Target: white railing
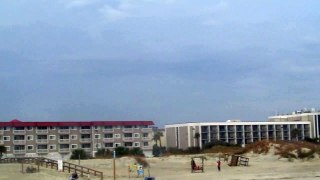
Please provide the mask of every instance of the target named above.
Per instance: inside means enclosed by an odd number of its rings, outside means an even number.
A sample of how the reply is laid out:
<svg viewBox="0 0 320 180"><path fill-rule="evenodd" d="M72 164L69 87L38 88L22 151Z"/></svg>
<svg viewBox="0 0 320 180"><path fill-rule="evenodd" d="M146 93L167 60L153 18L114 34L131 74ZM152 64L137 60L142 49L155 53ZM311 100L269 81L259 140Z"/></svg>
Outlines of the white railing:
<svg viewBox="0 0 320 180"><path fill-rule="evenodd" d="M114 142L114 138L105 138L104 137L103 142Z"/></svg>
<svg viewBox="0 0 320 180"><path fill-rule="evenodd" d="M25 134L27 132L24 130L13 130L13 134Z"/></svg>
<svg viewBox="0 0 320 180"><path fill-rule="evenodd" d="M36 133L41 134L48 133L48 130L36 130Z"/></svg>
<svg viewBox="0 0 320 180"><path fill-rule="evenodd" d="M142 128L141 131L144 132L152 132L152 128Z"/></svg>
<svg viewBox="0 0 320 180"><path fill-rule="evenodd" d="M70 133L70 129L60 129L59 128L58 133Z"/></svg>
<svg viewBox="0 0 320 180"><path fill-rule="evenodd" d="M91 129L82 129L81 128L80 133L89 133L87 134L91 133Z"/></svg>
<svg viewBox="0 0 320 180"><path fill-rule="evenodd" d="M123 132L133 132L133 128L125 128L124 127Z"/></svg>
<svg viewBox="0 0 320 180"><path fill-rule="evenodd" d="M70 143L70 139L59 139L59 143Z"/></svg>
<svg viewBox="0 0 320 180"><path fill-rule="evenodd" d="M93 140L90 138L82 138L81 137L80 142L91 142Z"/></svg>
<svg viewBox="0 0 320 180"><path fill-rule="evenodd" d="M37 149L37 153L48 153L48 149Z"/></svg>
<svg viewBox="0 0 320 180"><path fill-rule="evenodd" d="M114 132L114 129L103 129L103 132L107 133L110 132Z"/></svg>
<svg viewBox="0 0 320 180"><path fill-rule="evenodd" d="M13 150L13 153L16 154L25 154L26 152L26 150Z"/></svg>
<svg viewBox="0 0 320 180"><path fill-rule="evenodd" d="M153 139L150 137L143 137L142 140L148 141Z"/></svg>
<svg viewBox="0 0 320 180"><path fill-rule="evenodd" d="M39 143L48 143L48 139L37 139L36 142Z"/></svg>
<svg viewBox="0 0 320 180"><path fill-rule="evenodd" d="M26 142L26 140L13 140L13 144L25 144Z"/></svg>
<svg viewBox="0 0 320 180"><path fill-rule="evenodd" d="M70 149L68 148L63 148L58 150L60 151L58 152L63 152L61 153L66 152L70 152Z"/></svg>
<svg viewBox="0 0 320 180"><path fill-rule="evenodd" d="M133 141L133 137L123 137L123 141Z"/></svg>

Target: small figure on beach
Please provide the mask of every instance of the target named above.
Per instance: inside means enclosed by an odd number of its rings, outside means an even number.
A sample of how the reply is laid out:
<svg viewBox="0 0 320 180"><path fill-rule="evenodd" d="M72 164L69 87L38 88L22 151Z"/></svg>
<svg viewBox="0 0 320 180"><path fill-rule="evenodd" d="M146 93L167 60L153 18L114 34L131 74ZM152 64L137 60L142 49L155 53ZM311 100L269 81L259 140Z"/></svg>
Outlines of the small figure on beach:
<svg viewBox="0 0 320 180"><path fill-rule="evenodd" d="M75 172L71 175L70 180L78 180L78 174Z"/></svg>
<svg viewBox="0 0 320 180"><path fill-rule="evenodd" d="M221 164L220 157L217 161L217 166L219 172L221 169Z"/></svg>

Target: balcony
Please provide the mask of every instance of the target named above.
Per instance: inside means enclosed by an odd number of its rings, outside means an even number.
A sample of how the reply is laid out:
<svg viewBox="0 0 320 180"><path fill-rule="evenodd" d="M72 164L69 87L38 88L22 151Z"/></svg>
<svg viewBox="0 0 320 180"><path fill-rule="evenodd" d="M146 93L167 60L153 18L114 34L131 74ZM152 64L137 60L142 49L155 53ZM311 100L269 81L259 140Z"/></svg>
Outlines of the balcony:
<svg viewBox="0 0 320 180"><path fill-rule="evenodd" d="M18 135L22 135L26 134L26 131L24 130L13 130L13 134Z"/></svg>
<svg viewBox="0 0 320 180"><path fill-rule="evenodd" d="M48 132L47 128L46 130L36 130L36 133L39 134L47 134Z"/></svg>
<svg viewBox="0 0 320 180"><path fill-rule="evenodd" d="M37 153L48 153L48 149L37 149Z"/></svg>
<svg viewBox="0 0 320 180"><path fill-rule="evenodd" d="M0 135L3 135L4 133L4 131L2 130L0 130Z"/></svg>
<svg viewBox="0 0 320 180"><path fill-rule="evenodd" d="M105 138L104 137L103 142L114 142L114 138Z"/></svg>
<svg viewBox="0 0 320 180"><path fill-rule="evenodd" d="M91 129L82 129L81 128L80 133L87 134L91 134Z"/></svg>
<svg viewBox="0 0 320 180"><path fill-rule="evenodd" d="M123 141L133 141L133 137L125 137L124 136Z"/></svg>
<svg viewBox="0 0 320 180"><path fill-rule="evenodd" d="M48 139L38 139L37 138L36 143L48 143Z"/></svg>
<svg viewBox="0 0 320 180"><path fill-rule="evenodd" d="M149 141L153 139L150 137L142 137L142 140L147 141Z"/></svg>
<svg viewBox="0 0 320 180"><path fill-rule="evenodd" d="M152 128L142 128L141 131L144 132L152 132Z"/></svg>
<svg viewBox="0 0 320 180"><path fill-rule="evenodd" d="M70 149L68 148L63 148L58 150L60 151L58 152L63 153L69 153L70 151Z"/></svg>
<svg viewBox="0 0 320 180"><path fill-rule="evenodd" d="M22 145L26 144L26 140L13 140L13 144L17 145L15 144L21 144Z"/></svg>
<svg viewBox="0 0 320 180"><path fill-rule="evenodd" d="M80 148L82 149L86 152L91 152L93 150L90 148Z"/></svg>
<svg viewBox="0 0 320 180"><path fill-rule="evenodd" d="M13 150L13 153L16 154L25 154L26 152L26 150Z"/></svg>
<svg viewBox="0 0 320 180"><path fill-rule="evenodd" d="M59 139L59 143L70 143L70 139Z"/></svg>
<svg viewBox="0 0 320 180"><path fill-rule="evenodd" d="M2 140L0 140L0 144L4 144L4 141Z"/></svg>
<svg viewBox="0 0 320 180"><path fill-rule="evenodd" d="M60 129L59 128L58 133L63 134L69 134L70 133L70 129Z"/></svg>
<svg viewBox="0 0 320 180"><path fill-rule="evenodd" d="M133 128L125 128L124 127L123 132L133 132Z"/></svg>
<svg viewBox="0 0 320 180"><path fill-rule="evenodd" d="M153 147L151 146L143 146L142 149L145 150L152 150Z"/></svg>
<svg viewBox="0 0 320 180"><path fill-rule="evenodd" d="M90 138L82 138L81 137L80 142L91 142L93 140Z"/></svg>
<svg viewBox="0 0 320 180"><path fill-rule="evenodd" d="M103 129L104 134L105 133L114 132L114 129Z"/></svg>

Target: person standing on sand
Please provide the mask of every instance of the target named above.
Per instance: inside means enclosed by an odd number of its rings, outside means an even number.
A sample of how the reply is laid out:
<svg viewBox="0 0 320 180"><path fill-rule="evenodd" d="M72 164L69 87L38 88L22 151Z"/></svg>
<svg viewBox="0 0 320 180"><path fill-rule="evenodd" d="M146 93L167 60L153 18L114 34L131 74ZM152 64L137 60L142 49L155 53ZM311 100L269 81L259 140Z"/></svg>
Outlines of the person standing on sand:
<svg viewBox="0 0 320 180"><path fill-rule="evenodd" d="M219 172L221 169L221 162L219 158L217 161L217 166Z"/></svg>

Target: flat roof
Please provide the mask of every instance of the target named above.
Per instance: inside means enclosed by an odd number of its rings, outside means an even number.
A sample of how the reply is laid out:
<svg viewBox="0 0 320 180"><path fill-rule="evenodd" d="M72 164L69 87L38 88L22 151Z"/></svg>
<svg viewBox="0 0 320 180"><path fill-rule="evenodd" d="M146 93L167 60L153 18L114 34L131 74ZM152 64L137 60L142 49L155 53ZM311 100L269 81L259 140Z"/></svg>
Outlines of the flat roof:
<svg viewBox="0 0 320 180"><path fill-rule="evenodd" d="M56 127L67 126L117 126L136 125L154 125L154 122L152 121L57 121L31 122L25 122L15 119L8 122L0 122L0 127L25 127L30 126L34 127L45 126L52 126Z"/></svg>

